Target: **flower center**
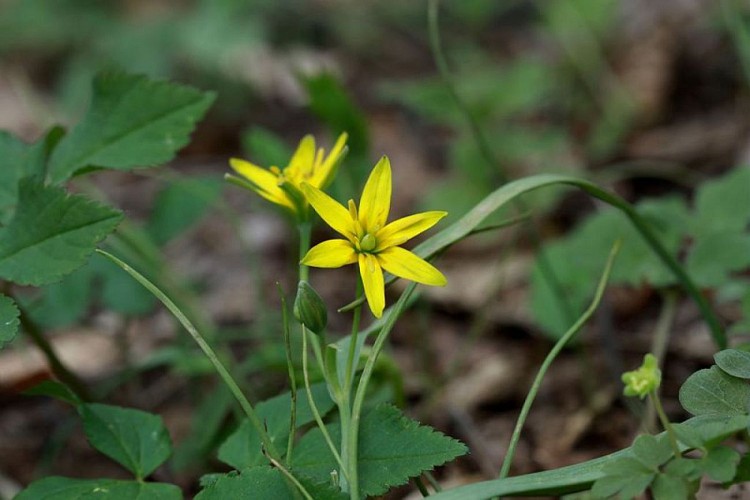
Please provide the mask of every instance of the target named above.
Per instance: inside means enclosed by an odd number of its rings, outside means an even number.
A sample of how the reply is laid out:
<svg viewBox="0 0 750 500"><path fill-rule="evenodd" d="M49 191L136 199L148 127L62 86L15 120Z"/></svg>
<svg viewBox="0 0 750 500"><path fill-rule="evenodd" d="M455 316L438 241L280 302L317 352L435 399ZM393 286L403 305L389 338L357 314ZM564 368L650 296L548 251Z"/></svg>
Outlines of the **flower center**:
<svg viewBox="0 0 750 500"><path fill-rule="evenodd" d="M360 240L360 247L361 251L366 252L370 252L374 250L377 245L377 241L375 237L370 233L366 233Z"/></svg>

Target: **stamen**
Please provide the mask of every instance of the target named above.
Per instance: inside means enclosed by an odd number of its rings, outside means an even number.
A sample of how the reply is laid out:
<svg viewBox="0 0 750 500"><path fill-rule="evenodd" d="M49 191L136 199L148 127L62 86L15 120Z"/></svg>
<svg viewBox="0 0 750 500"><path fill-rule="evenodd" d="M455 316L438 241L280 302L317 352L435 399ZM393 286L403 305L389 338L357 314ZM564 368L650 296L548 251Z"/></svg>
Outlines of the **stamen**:
<svg viewBox="0 0 750 500"><path fill-rule="evenodd" d="M350 215L354 221L358 221L359 220L356 206L354 200L350 199L348 202L348 207Z"/></svg>

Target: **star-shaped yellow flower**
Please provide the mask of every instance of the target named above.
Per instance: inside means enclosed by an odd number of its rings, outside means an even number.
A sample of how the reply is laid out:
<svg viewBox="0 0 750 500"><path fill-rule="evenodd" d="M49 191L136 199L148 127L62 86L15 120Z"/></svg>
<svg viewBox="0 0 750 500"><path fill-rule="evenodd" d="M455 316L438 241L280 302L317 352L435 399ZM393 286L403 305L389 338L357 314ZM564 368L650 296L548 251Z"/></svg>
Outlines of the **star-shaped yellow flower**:
<svg viewBox="0 0 750 500"><path fill-rule="evenodd" d="M326 156L323 148L316 149L315 140L312 135L306 135L300 142L287 167L282 169L276 166L265 169L245 160L234 158L230 159L230 165L243 179L239 183L251 189L264 198L289 210L300 217L305 218L307 210L307 202L300 191L300 185L304 182L320 189L326 188L332 180L339 164L346 152L347 133L342 133L338 138L330 153Z"/></svg>
<svg viewBox="0 0 750 500"><path fill-rule="evenodd" d="M349 200L348 209L311 184L301 183L301 189L311 205L326 223L346 238L325 241L311 248L302 260L302 264L315 267L332 268L358 263L367 301L374 316L381 318L385 303L383 270L402 278L433 286L443 286L448 282L443 274L433 266L413 253L400 247L406 241L430 228L448 213L441 211L431 211L405 217L387 224L392 189L390 164L387 157L383 157L373 169L363 190L358 210L353 200Z"/></svg>

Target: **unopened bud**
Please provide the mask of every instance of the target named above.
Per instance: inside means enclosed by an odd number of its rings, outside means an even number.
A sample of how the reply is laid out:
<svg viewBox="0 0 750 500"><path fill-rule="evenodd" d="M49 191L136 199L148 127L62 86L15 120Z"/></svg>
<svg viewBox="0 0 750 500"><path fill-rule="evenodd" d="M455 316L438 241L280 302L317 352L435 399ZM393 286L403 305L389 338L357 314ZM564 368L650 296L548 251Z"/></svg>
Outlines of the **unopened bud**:
<svg viewBox="0 0 750 500"><path fill-rule="evenodd" d="M322 299L307 281L299 281L297 292L293 308L293 312L296 319L314 333L318 334L322 333L327 324L327 310L325 304Z"/></svg>

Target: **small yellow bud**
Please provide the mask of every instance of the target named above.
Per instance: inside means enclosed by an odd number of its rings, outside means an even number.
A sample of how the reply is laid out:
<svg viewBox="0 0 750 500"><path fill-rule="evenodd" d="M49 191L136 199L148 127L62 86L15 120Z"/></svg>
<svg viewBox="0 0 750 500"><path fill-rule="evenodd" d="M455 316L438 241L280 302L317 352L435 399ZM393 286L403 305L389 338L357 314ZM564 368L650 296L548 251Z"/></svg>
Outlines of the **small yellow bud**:
<svg viewBox="0 0 750 500"><path fill-rule="evenodd" d="M622 376L622 380L625 385L624 391L624 395L629 396L637 396L643 398L658 388L661 381L661 373L654 355L649 353L644 356L643 364L636 370L624 373Z"/></svg>

